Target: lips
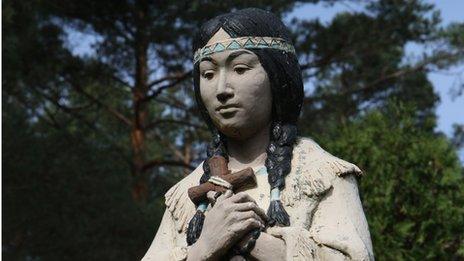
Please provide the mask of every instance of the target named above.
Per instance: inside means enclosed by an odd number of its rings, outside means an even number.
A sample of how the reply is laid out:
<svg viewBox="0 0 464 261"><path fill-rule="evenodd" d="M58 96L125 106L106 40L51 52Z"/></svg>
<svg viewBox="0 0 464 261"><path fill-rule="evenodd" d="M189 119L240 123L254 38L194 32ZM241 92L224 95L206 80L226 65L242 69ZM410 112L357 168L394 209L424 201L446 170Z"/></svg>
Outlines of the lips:
<svg viewBox="0 0 464 261"><path fill-rule="evenodd" d="M236 104L225 104L227 105L222 105L216 108L216 111L220 112L227 111L233 111L231 110L236 109L240 107Z"/></svg>

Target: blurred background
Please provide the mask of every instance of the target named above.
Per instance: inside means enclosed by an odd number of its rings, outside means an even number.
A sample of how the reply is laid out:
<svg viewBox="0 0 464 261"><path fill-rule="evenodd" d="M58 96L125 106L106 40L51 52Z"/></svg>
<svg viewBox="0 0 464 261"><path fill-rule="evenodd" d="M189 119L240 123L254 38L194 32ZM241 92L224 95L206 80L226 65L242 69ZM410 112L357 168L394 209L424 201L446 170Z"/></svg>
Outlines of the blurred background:
<svg viewBox="0 0 464 261"><path fill-rule="evenodd" d="M463 172L464 152L464 3L460 1L381 0L309 1L262 0L258 1L164 1L130 0L112 1L2 0L2 257L7 260L139 260L148 248L157 230L164 207L164 192L189 173L205 158L205 147L209 134L197 111L193 100L191 39L202 23L218 14L247 7L260 7L281 16L291 30L305 80L305 100L300 122L301 136L311 137L333 154L361 166L365 174L359 181L361 196L370 228L375 254L378 260L464 260L464 201Z"/></svg>

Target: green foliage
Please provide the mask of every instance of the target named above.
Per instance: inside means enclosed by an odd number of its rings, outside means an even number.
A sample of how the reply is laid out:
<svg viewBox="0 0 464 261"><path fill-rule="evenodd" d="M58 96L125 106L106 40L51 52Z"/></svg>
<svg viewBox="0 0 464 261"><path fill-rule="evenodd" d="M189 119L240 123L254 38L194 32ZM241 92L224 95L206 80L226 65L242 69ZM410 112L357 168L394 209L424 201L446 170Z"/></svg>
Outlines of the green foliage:
<svg viewBox="0 0 464 261"><path fill-rule="evenodd" d="M461 185L464 181L464 170L457 157L455 149L447 138L424 130L417 119L417 112L409 107L391 103L386 109L369 112L334 132L316 135L316 139L334 154L359 165L365 172L360 181L360 190L371 233L375 253L378 260L456 260L464 258L464 207L464 190Z"/></svg>
<svg viewBox="0 0 464 261"><path fill-rule="evenodd" d="M302 52L311 54L303 58L303 68L308 68L305 72L314 85L311 95L306 98L306 102L303 108L303 119L313 123L304 127L304 132L325 132L328 126L333 129L338 125L361 113L365 108L382 107L392 98L415 103L417 109L422 112L422 117L429 119L434 117L433 110L438 98L426 76L427 72L425 68L430 62L425 60L414 64L404 62L405 56L405 45L412 42L419 43L433 39L437 33L439 18L431 5L418 1L372 1L367 4L368 12L340 13L326 26L319 21L293 21L297 48ZM446 60L452 59L451 55Z"/></svg>
<svg viewBox="0 0 464 261"><path fill-rule="evenodd" d="M128 166L112 149L98 144L102 141L89 139L89 132L79 127L72 131L46 128L31 121L20 107L10 101L3 99L3 124L2 155L3 169L2 173L3 193L2 215L3 257L7 260L25 260L37 258L41 260L111 260L120 259L125 260L140 259L154 234L157 220L161 219L162 199L157 200L150 206L137 205L133 203L129 185Z"/></svg>

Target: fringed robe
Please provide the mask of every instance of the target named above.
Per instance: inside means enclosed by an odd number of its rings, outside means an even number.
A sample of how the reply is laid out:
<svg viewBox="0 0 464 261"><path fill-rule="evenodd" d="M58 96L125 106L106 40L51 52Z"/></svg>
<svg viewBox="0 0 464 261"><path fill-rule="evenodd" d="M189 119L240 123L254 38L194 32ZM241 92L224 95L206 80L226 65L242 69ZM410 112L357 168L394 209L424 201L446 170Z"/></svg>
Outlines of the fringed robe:
<svg viewBox="0 0 464 261"><path fill-rule="evenodd" d="M356 176L361 175L361 170L355 165L340 159L325 151L311 139L301 137L293 150L292 169L285 179L285 188L282 192L281 200L290 217L290 227L269 227L265 232L285 241L287 260L374 260L371 242L367 224L358 194ZM172 187L165 195L167 208L165 212L160 226L151 246L142 261L157 260L185 260L188 254L188 249L186 241L186 232L189 221L195 213L195 207L188 197L187 192L188 188L199 184L199 180L203 172L201 164L196 170ZM264 167L255 169L258 186L245 191L255 199L259 207L267 210L270 198L270 187L267 180L267 173Z"/></svg>

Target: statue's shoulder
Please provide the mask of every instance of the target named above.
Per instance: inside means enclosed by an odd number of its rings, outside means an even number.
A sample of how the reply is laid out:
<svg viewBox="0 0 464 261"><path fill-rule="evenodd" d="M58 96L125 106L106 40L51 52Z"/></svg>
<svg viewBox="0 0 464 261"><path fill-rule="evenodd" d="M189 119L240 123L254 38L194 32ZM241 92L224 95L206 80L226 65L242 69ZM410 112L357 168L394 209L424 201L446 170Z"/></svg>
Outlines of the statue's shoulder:
<svg viewBox="0 0 464 261"><path fill-rule="evenodd" d="M326 151L313 140L310 138L301 137L298 140L293 152L293 168L295 168L294 177L298 182L300 187L304 193L310 196L318 195L322 194L332 186L334 179L341 178L347 175L352 174L358 176L362 175L362 171L355 164L348 162L333 155Z"/></svg>
<svg viewBox="0 0 464 261"><path fill-rule="evenodd" d="M203 173L202 162L195 170L173 186L169 189L165 195L165 202L167 209L172 215L175 222L177 231L181 232L186 230L190 218L194 215L195 211L195 206L188 196L187 192L189 188L198 185L201 177Z"/></svg>
<svg viewBox="0 0 464 261"><path fill-rule="evenodd" d="M328 172L337 176L342 176L347 174L351 174L362 175L362 170L354 164L339 158L331 154L325 150L318 144L310 138L304 137L300 137L296 146L294 153L299 154L306 154L305 163L306 168L314 169L325 168L329 167L331 169Z"/></svg>

